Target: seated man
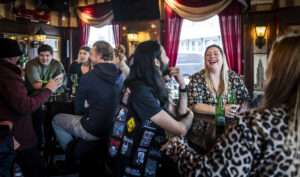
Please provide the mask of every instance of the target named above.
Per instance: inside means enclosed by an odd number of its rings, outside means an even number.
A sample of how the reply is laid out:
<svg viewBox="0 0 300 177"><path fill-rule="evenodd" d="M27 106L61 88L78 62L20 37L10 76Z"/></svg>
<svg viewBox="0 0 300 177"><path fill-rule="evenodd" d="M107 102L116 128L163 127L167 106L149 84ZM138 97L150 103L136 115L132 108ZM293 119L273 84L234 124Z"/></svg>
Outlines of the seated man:
<svg viewBox="0 0 300 177"><path fill-rule="evenodd" d="M27 63L25 68L26 86L29 91L38 90L42 88L42 84L44 77L45 79L49 80L54 78L60 74L65 73L64 68L60 61L53 59L53 49L51 46L47 45L41 45L38 49L38 57L31 60ZM60 88L56 91L60 93L64 92L64 88L60 87Z"/></svg>
<svg viewBox="0 0 300 177"><path fill-rule="evenodd" d="M76 95L74 103L76 112L86 112L83 116L63 114L58 114L53 118L52 125L58 141L64 150L66 150L69 143L73 140L72 136L90 141L102 139L102 140L107 138L108 132L112 125L113 117L118 107L125 77L119 67L113 63L114 57L114 51L110 44L104 41L97 41L93 46L89 57L94 67L94 69L82 76Z"/></svg>
<svg viewBox="0 0 300 177"><path fill-rule="evenodd" d="M32 95L34 91L42 89L42 85L43 79L49 80L53 78L54 78L60 74L65 73L62 65L60 61L53 59L53 49L51 46L47 45L41 45L38 49L38 57L29 61L26 65L25 70L26 86L28 90L30 95ZM38 141L40 147L43 143L43 140L42 125L45 119L42 111L39 107L32 115L33 124L34 130L38 138ZM60 87L56 92L60 93L64 92L64 88ZM63 85L65 86L66 84L66 79Z"/></svg>

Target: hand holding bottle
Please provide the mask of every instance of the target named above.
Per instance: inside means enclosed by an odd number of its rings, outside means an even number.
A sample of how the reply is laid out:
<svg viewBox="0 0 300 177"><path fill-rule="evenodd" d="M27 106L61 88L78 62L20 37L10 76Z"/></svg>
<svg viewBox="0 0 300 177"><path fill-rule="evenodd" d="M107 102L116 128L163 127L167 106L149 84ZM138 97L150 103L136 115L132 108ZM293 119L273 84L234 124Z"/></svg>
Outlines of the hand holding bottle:
<svg viewBox="0 0 300 177"><path fill-rule="evenodd" d="M236 115L238 108L239 110L239 105L233 104L227 104L224 106L225 110L225 116L229 118L234 118L235 114Z"/></svg>
<svg viewBox="0 0 300 177"><path fill-rule="evenodd" d="M46 86L44 87L49 89L53 92L52 93L56 91L58 88L62 86L63 82L63 77L56 77L55 79L49 80Z"/></svg>

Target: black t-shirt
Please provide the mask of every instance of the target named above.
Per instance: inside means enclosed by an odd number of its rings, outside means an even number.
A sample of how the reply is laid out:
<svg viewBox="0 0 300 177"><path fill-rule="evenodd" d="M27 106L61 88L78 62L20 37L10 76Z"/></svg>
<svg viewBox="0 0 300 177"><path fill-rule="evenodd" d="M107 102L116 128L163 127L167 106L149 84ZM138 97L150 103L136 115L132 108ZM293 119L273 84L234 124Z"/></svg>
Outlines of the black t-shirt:
<svg viewBox="0 0 300 177"><path fill-rule="evenodd" d="M155 96L152 91L152 89L142 84L132 87L128 105L128 113L126 117L126 121L115 121L114 127L112 133L112 137L120 135L120 130L124 131L123 135L120 139L116 138L111 138L111 144L118 144L119 153L116 159L116 171L114 171L114 176L155 176L157 167L158 167L161 156L160 148L166 142L164 130L153 123L150 119L152 117L162 110L159 100ZM116 120L120 120L117 117Z"/></svg>

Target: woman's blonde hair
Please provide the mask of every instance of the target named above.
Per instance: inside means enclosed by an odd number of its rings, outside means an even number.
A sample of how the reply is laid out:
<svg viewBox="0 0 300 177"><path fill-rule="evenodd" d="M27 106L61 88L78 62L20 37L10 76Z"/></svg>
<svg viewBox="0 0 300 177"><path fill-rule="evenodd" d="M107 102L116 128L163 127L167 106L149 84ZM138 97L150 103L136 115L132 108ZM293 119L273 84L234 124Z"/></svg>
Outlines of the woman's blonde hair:
<svg viewBox="0 0 300 177"><path fill-rule="evenodd" d="M221 47L215 44L214 44L207 47L204 54L204 59L206 56L207 50L213 47L218 48L222 56L223 62L223 64L221 70L221 74L220 83L217 92L220 95L227 96L227 91L229 79L228 76L228 72L229 70L225 54ZM203 62L205 63L204 71L205 71L204 75L207 85L208 88L210 92L215 99L216 102L216 96L214 91L213 90L213 84L212 80L210 76L210 72L206 63L207 62Z"/></svg>
<svg viewBox="0 0 300 177"><path fill-rule="evenodd" d="M264 88L264 98L262 106L261 105L260 110L273 108L282 104L285 104L288 110L288 114L290 115L291 119L289 120L288 131L288 136L286 140L286 144L294 143L294 140L291 139L293 134L294 136L296 132L297 138L296 147L298 152L300 145L300 83L300 35L290 35L279 38L273 45L270 54L266 73L267 77ZM299 161L299 156L297 156L297 157Z"/></svg>
<svg viewBox="0 0 300 177"><path fill-rule="evenodd" d="M114 48L115 57L119 57L120 60L125 61L126 61L126 57L125 53L126 51L124 46L120 44L115 50Z"/></svg>

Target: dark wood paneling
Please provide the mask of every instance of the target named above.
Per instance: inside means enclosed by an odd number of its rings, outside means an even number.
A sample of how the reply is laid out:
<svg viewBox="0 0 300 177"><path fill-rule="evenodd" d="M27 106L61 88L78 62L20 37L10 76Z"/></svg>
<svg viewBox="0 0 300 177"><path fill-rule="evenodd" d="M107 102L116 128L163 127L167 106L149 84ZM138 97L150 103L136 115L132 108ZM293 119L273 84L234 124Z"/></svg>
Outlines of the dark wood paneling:
<svg viewBox="0 0 300 177"><path fill-rule="evenodd" d="M253 56L254 50L253 46L255 38L255 36L252 36L252 33L256 24L263 24L268 25L267 46L267 50L268 56L271 49L273 43L276 39L280 35L284 34L287 24L300 24L300 7L290 7L288 8L277 9L273 11L261 12L251 12L244 14L243 39L243 47L244 67L244 71L245 83L250 92L252 93L254 88L253 81L254 83L253 72Z"/></svg>

